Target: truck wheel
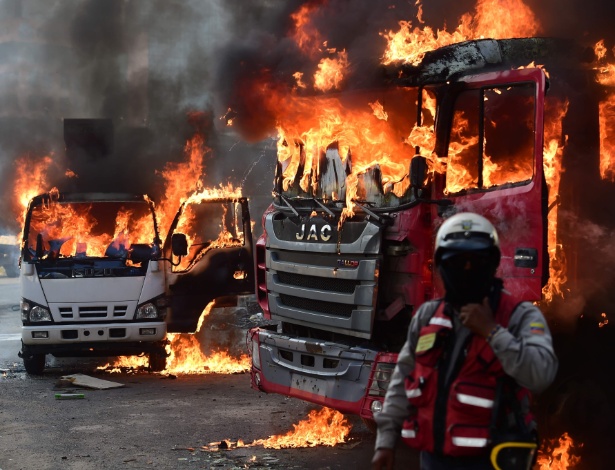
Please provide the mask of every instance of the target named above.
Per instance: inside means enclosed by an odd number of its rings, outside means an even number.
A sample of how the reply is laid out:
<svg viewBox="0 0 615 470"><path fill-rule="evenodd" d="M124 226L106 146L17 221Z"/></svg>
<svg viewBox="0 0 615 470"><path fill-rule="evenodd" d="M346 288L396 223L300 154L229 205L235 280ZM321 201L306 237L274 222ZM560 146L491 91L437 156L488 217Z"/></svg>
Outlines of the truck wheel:
<svg viewBox="0 0 615 470"><path fill-rule="evenodd" d="M157 351L153 351L149 353L149 369L153 372L163 372L166 368L166 363L167 355L166 351L164 349Z"/></svg>
<svg viewBox="0 0 615 470"><path fill-rule="evenodd" d="M24 356L23 360L25 368L27 373L31 375L42 375L45 367L45 354L33 354L29 356Z"/></svg>

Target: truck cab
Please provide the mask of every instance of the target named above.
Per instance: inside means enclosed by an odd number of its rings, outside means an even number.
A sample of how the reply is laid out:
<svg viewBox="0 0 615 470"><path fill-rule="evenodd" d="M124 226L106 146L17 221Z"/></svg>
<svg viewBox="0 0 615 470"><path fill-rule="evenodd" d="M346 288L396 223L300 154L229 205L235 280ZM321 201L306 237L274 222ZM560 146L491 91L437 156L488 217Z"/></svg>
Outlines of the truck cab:
<svg viewBox="0 0 615 470"><path fill-rule="evenodd" d="M320 174L311 174L309 188L300 185L300 175L293 180L283 162L279 162L273 203L263 217L264 234L256 243L257 298L267 318L280 322L278 328L258 328L251 331L252 387L261 391L284 394L360 416L369 424L382 405L387 385L414 311L420 304L443 294L432 265L433 241L438 227L447 216L464 211L476 212L488 218L502 235L502 259L498 272L508 289L522 300L539 301L550 273L547 248L548 192L544 172L545 102L548 80L543 68L530 66L529 52L549 55L556 46L547 40L531 39L470 41L428 53L420 67L402 67L391 72L386 93L411 94L412 99L390 98L384 104L408 103L405 116L416 116L415 129L429 128L432 146L407 145L406 174L397 182L384 181L377 165L359 173L352 214L348 216L349 200L345 195L349 164L332 144L320 161ZM435 102L432 115L424 111L427 102ZM323 189L338 195L336 199L324 196ZM298 174L305 168L301 159Z"/></svg>

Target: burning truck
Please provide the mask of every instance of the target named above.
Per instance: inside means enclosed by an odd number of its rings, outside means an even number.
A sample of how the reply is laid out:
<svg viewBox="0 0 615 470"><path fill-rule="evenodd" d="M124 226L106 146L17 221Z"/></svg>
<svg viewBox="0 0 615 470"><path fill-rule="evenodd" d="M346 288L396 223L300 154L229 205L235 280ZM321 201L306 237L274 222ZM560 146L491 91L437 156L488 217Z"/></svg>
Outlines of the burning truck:
<svg viewBox="0 0 615 470"><path fill-rule="evenodd" d="M579 215L585 182L573 184L559 196L562 154L570 161L591 161L594 185L613 194L613 184L597 176L599 162L606 171L613 171L610 163L608 101L614 95L599 66L599 51L584 49L568 41L545 38L475 39L428 51L416 64L392 63L386 66L387 83L383 89L356 92L354 98L324 98L313 110L339 105L349 123L363 117L351 109L355 103L372 108L371 120L353 122L360 134L330 133L317 142L305 133L298 139L281 127L273 202L262 218L263 234L256 243L256 297L267 318L278 321L277 327L251 329L252 387L260 391L283 394L361 416L369 426L380 408L413 312L424 301L443 295L432 265L433 239L442 220L455 212L472 211L488 217L502 235L502 258L498 274L517 297L530 301L549 301L560 293L566 277L563 248L557 226L560 208ZM356 154L366 152L368 164L357 170ZM550 317L554 331L558 331L558 318Z"/></svg>
<svg viewBox="0 0 615 470"><path fill-rule="evenodd" d="M236 191L202 189L182 198L175 216L162 203L157 209L150 197L140 194L108 193L82 193L61 191L55 189L31 198L25 213L21 243L20 274L22 334L22 348L19 354L29 374L41 374L44 370L48 353L56 357L106 357L147 355L151 371L164 371L167 359L167 333L189 333L197 331L202 313L213 302L227 304L240 295L253 293L254 279L251 223L248 200ZM163 241L159 223L163 216L170 220L163 227L169 231Z"/></svg>

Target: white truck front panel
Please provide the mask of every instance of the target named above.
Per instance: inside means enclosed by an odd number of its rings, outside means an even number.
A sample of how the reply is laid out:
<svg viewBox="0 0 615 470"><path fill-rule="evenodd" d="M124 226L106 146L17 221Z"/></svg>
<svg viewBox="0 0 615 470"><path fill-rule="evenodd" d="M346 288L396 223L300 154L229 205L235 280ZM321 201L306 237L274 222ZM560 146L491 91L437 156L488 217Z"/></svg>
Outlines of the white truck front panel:
<svg viewBox="0 0 615 470"><path fill-rule="evenodd" d="M106 342L110 341L122 343L145 341L150 342L163 340L166 335L166 325L164 321L157 321L153 322L113 323L83 325L79 324L64 325L60 324L43 324L35 326L22 326L22 342L27 345L53 345ZM47 338L33 338L35 332L47 332Z"/></svg>

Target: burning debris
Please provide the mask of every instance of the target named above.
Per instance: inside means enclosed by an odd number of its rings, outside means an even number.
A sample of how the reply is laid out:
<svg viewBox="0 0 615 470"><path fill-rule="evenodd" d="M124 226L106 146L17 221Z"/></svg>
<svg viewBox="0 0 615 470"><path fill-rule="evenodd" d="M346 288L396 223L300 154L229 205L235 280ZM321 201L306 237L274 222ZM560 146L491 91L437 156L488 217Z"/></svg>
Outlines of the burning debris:
<svg viewBox="0 0 615 470"><path fill-rule="evenodd" d="M321 446L335 446L341 444L348 444L347 439L352 427L340 412L331 409L323 408L319 410L312 410L305 419L293 425L293 430L283 435L275 435L265 439L258 439L249 444L240 439L236 441L225 439L219 442L213 442L208 445L200 447L201 452L214 452L254 447L262 447L272 449L316 447ZM186 450L194 451L195 447Z"/></svg>

